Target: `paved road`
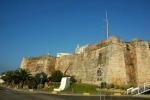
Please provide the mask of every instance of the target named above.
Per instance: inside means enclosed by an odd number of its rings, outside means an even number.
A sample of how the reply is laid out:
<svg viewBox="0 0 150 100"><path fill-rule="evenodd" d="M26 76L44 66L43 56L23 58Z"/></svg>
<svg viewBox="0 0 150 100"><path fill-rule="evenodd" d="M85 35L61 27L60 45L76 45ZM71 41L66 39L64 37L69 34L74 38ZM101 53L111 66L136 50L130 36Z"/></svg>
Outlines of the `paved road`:
<svg viewBox="0 0 150 100"><path fill-rule="evenodd" d="M29 93L18 91L8 89L0 87L0 100L100 100L100 98L99 96L73 96L57 95L48 94L40 93ZM146 100L150 100L150 98L134 97L120 96L116 97L118 96L106 96L105 99L104 98L103 96L101 99L102 100Z"/></svg>

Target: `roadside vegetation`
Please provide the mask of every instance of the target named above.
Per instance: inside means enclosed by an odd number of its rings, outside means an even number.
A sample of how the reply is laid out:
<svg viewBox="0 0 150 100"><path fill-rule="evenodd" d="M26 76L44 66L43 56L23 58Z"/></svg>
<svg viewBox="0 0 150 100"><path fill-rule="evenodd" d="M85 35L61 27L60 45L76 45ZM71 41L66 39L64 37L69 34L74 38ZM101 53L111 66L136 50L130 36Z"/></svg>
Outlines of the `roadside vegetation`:
<svg viewBox="0 0 150 100"><path fill-rule="evenodd" d="M69 76L67 75L63 75L63 73L61 71L57 70L50 76L49 77L44 73L39 73L33 76L27 71L23 69L18 69L14 71L9 71L2 73L2 75L1 80L2 78L5 82L5 83L0 85L11 88L27 90L31 89L43 91L50 92L52 92L54 88L58 88L60 84L61 78L64 76ZM59 93L64 94L81 94L85 93L96 94L96 95L102 93L100 94L107 95L112 95L116 92L118 92L122 94L124 94L126 89L132 86L130 85L119 85L111 84L101 83L101 87L99 87L96 85L85 84L81 83L77 83L76 79L72 76L70 76L71 78L71 86L65 90ZM41 76L42 74L42 78L41 80Z"/></svg>
<svg viewBox="0 0 150 100"><path fill-rule="evenodd" d="M27 71L23 69L19 69L12 71L8 71L1 74L1 80L2 78L5 82L6 83L2 84L1 85L12 88L25 89L41 89L50 88L48 89L53 90L54 87L58 87L60 84L61 78L64 76L62 72L58 70L56 70L49 78L43 71L42 73L38 73L35 75L34 76L32 75ZM70 76L71 78L71 84L75 82L77 81L73 78L75 77ZM42 79L41 77L42 74ZM69 75L64 75L67 76Z"/></svg>

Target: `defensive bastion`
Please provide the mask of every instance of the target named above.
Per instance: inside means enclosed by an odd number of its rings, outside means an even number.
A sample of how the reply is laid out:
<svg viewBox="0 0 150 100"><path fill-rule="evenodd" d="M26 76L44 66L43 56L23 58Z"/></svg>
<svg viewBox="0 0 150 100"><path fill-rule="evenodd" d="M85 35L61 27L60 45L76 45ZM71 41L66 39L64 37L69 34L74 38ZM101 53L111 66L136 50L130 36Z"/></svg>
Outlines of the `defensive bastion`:
<svg viewBox="0 0 150 100"><path fill-rule="evenodd" d="M54 57L50 55L38 57L24 57L21 63L21 68L25 69L29 71L34 75L37 73L44 72L50 75L52 74L54 70L60 70L68 75L75 76L75 77L78 81L79 82L91 84L97 84L100 82L99 81L108 83L109 85L110 83L117 84L134 84L139 85L145 83L150 83L150 45L148 41L134 40L127 42L123 41L116 37L109 37L108 39L100 42L100 43L87 46L83 48L85 49L79 48L76 49L83 51L81 52L77 51L73 54L69 55L65 55L57 57ZM100 69L101 74L97 77L97 70Z"/></svg>

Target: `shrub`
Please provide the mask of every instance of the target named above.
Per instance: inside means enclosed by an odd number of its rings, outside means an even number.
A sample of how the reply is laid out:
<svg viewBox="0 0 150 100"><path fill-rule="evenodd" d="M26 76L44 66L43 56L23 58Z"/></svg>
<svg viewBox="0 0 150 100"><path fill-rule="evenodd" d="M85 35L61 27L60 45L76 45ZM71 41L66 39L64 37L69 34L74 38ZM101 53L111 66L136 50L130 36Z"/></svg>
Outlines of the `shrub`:
<svg viewBox="0 0 150 100"><path fill-rule="evenodd" d="M77 81L74 76L71 76L70 80L71 82L71 84L78 82Z"/></svg>
<svg viewBox="0 0 150 100"><path fill-rule="evenodd" d="M50 82L52 83L48 83L48 89L51 91L53 91L54 88L58 88L60 85L60 83L56 82Z"/></svg>
<svg viewBox="0 0 150 100"><path fill-rule="evenodd" d="M129 88L134 87L134 85L128 84L123 84L125 85L120 85L120 89L121 89L125 90Z"/></svg>
<svg viewBox="0 0 150 100"><path fill-rule="evenodd" d="M27 82L28 88L31 89L37 89L38 84L35 78L36 77L30 77Z"/></svg>
<svg viewBox="0 0 150 100"><path fill-rule="evenodd" d="M52 74L50 78L49 77L50 81L55 82L60 82L62 77L63 77L63 73L59 70L57 70L53 73Z"/></svg>
<svg viewBox="0 0 150 100"><path fill-rule="evenodd" d="M126 84L120 84L122 85L114 84L111 84L107 85L108 90L109 89L112 88L125 90L133 86L134 85Z"/></svg>
<svg viewBox="0 0 150 100"><path fill-rule="evenodd" d="M101 84L101 88L106 88L107 84L106 82L102 82Z"/></svg>

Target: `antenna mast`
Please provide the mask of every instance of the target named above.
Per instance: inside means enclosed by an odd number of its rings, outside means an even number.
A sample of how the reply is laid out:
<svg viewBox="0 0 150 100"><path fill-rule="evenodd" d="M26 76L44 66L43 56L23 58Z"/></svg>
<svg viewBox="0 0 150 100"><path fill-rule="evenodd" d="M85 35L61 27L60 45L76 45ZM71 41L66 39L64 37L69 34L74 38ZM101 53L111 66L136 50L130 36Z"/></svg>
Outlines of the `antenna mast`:
<svg viewBox="0 0 150 100"><path fill-rule="evenodd" d="M107 40L109 36L109 25L108 21L107 10L106 12L106 28Z"/></svg>

